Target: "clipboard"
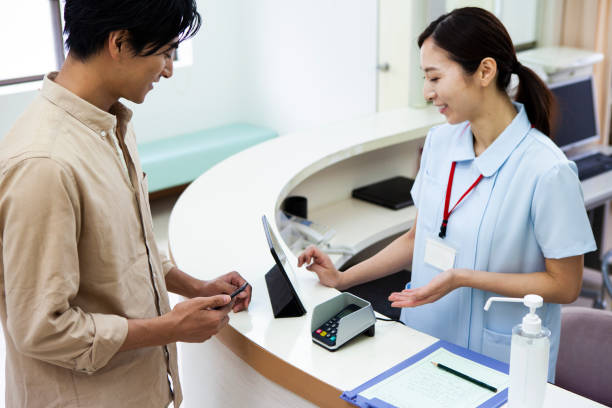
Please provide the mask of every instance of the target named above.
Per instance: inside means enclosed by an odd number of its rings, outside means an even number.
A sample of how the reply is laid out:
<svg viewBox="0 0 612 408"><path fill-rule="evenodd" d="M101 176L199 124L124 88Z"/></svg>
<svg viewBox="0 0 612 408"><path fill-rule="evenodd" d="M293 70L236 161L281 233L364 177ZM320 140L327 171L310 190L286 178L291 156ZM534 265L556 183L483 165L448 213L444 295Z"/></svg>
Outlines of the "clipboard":
<svg viewBox="0 0 612 408"><path fill-rule="evenodd" d="M366 408L397 408L386 401L376 398L368 399L361 395L361 393L378 383L423 359L437 350L443 348L452 353L470 360L505 374L509 374L509 365L502 362L470 350L442 340L439 341L384 372L373 378L365 383L350 391L346 391L339 397L356 406ZM508 388L505 388L477 407L480 408L498 408L507 402L508 396Z"/></svg>

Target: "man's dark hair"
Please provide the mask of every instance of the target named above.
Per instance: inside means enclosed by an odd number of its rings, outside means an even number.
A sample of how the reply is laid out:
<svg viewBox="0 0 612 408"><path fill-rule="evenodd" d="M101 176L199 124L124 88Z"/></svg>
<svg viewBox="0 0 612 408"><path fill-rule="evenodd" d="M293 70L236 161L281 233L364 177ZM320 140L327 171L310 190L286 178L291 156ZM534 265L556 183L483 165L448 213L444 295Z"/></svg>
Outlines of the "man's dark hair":
<svg viewBox="0 0 612 408"><path fill-rule="evenodd" d="M66 0L64 12L65 25L64 32L67 36L66 45L74 56L81 60L85 60L99 52L104 46L110 32L118 30L126 30L129 34L125 41L129 44L135 55L147 56L154 54L176 37L181 41L191 37L199 30L201 23L201 15L196 11L196 0Z"/></svg>

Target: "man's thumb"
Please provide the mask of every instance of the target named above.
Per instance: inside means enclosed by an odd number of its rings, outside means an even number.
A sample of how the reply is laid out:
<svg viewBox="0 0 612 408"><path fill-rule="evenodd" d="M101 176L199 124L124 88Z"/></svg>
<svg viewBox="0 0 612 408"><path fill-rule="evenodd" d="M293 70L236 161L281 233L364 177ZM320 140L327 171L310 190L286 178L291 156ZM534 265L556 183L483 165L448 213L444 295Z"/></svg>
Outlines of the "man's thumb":
<svg viewBox="0 0 612 408"><path fill-rule="evenodd" d="M232 299L229 295L217 295L209 297L210 301L210 305L207 307L214 307L212 308L218 307L222 307L228 304Z"/></svg>
<svg viewBox="0 0 612 408"><path fill-rule="evenodd" d="M228 304L231 300L230 295L221 294L223 295L217 295L209 297L201 297L202 301L200 306L202 309L209 308L215 308L222 307Z"/></svg>

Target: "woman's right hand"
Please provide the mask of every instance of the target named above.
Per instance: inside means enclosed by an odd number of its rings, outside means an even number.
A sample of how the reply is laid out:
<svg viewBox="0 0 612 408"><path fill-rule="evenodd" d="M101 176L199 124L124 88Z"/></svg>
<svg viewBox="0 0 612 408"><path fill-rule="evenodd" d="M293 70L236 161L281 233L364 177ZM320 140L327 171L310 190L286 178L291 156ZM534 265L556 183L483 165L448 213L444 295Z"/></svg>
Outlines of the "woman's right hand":
<svg viewBox="0 0 612 408"><path fill-rule="evenodd" d="M300 254L298 258L298 268L305 264L311 264L306 267L306 269L317 274L319 281L324 285L330 287L337 288L341 280L341 273L334 266L328 255L315 246L310 246Z"/></svg>

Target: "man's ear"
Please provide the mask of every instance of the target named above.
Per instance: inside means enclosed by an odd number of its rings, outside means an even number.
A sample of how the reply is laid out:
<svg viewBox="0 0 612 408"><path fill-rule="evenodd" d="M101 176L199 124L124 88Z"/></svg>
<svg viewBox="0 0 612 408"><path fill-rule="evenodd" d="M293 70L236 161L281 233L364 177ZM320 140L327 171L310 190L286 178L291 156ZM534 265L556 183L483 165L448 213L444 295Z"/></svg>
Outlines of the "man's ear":
<svg viewBox="0 0 612 408"><path fill-rule="evenodd" d="M477 70L476 75L476 80L484 87L488 86L495 78L497 73L497 64L494 58L486 57L481 62Z"/></svg>
<svg viewBox="0 0 612 408"><path fill-rule="evenodd" d="M115 59L119 59L123 55L127 53L129 48L127 40L129 35L128 30L117 30L109 33L107 41L108 48L111 58Z"/></svg>

